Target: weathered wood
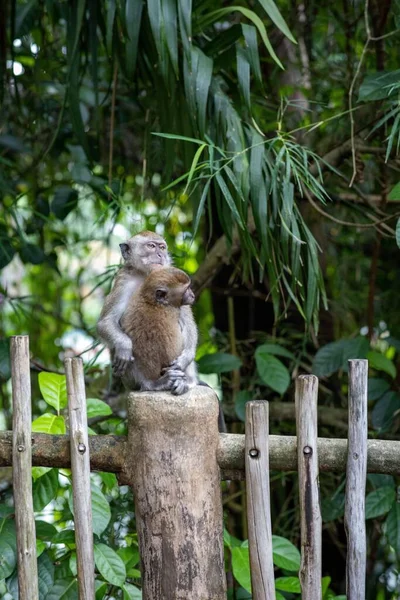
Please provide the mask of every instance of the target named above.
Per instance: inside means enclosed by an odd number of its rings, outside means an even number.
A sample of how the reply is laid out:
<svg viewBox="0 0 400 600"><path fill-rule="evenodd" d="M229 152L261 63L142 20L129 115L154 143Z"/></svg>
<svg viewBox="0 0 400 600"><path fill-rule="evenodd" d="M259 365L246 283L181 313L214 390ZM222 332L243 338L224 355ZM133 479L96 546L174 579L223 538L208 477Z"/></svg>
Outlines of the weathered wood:
<svg viewBox="0 0 400 600"><path fill-rule="evenodd" d="M29 340L28 336L16 336L11 338L10 348L13 409L13 432L12 451L13 485L17 546L19 600L38 600L38 577L36 553L36 538L32 496L31 457L31 445L30 441L32 416L31 411L31 392L30 371Z"/></svg>
<svg viewBox="0 0 400 600"><path fill-rule="evenodd" d="M365 496L367 468L367 399L368 377L368 360L349 360L349 419L348 442L348 455L346 477L345 512L345 525L348 546L347 551L346 576L347 600L365 600L366 564Z"/></svg>
<svg viewBox="0 0 400 600"><path fill-rule="evenodd" d="M318 378L312 375L300 375L296 381L295 403L296 407L297 453L298 461L301 532L301 565L299 575L302 593L302 597L308 600L321 600L322 596L321 580L322 566L321 550L322 526L319 498L318 467L317 426Z"/></svg>
<svg viewBox="0 0 400 600"><path fill-rule="evenodd" d="M252 599L257 600L275 600L274 570L272 552L272 536L270 503L269 466L269 448L268 401L251 401L246 404L245 439L246 456L245 461L248 531L252 590Z"/></svg>
<svg viewBox="0 0 400 600"><path fill-rule="evenodd" d="M218 451L218 463L223 472L223 476L228 479L244 477L245 447L244 435L236 434L220 434L220 443ZM367 468L368 472L385 474L400 475L400 442L396 441L376 440L368 440L367 446L368 452ZM270 470L287 471L297 471L297 441L295 436L283 436L269 435ZM318 438L318 459L320 471L342 473L346 471L347 445L347 439Z"/></svg>
<svg viewBox="0 0 400 600"><path fill-rule="evenodd" d="M216 456L218 441L218 400L210 388L198 386L186 394L175 397L168 393L158 392L132 393L128 401L128 454L136 508L135 512L142 566L143 600L226 600L226 586L224 566L222 504L220 488L220 476Z"/></svg>
<svg viewBox="0 0 400 600"><path fill-rule="evenodd" d="M90 462L91 470L103 471L116 473L120 484L129 484L128 473L124 472L125 457L127 444L127 436L108 435L89 436ZM32 433L32 465L65 468L71 467L69 436ZM245 443L245 436L240 434L220 434L220 443L218 451L218 462L222 470L222 479L244 479ZM400 475L400 441L372 439L367 442L368 453L367 470L371 473L378 473ZM297 471L297 437L269 435L270 451L270 470ZM346 472L347 439L318 438L319 469L324 472ZM0 467L12 466L12 431L1 431L0 436Z"/></svg>
<svg viewBox="0 0 400 600"><path fill-rule="evenodd" d="M89 449L86 407L86 398L82 358L68 358L64 360L66 375L68 402L70 441L74 515L77 563L79 600L94 600L95 596L94 571L94 561L92 519Z"/></svg>

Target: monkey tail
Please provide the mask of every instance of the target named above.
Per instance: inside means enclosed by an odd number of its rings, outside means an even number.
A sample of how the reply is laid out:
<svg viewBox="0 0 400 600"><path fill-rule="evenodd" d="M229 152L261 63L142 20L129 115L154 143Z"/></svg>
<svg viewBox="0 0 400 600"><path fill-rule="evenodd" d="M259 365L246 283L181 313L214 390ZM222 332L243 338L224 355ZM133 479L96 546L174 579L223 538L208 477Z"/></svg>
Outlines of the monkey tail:
<svg viewBox="0 0 400 600"><path fill-rule="evenodd" d="M218 428L220 433L227 433L227 428L225 419L221 402L218 402L219 407L218 424ZM205 382L199 379L198 384L198 385L207 387L211 389L211 386L210 386Z"/></svg>

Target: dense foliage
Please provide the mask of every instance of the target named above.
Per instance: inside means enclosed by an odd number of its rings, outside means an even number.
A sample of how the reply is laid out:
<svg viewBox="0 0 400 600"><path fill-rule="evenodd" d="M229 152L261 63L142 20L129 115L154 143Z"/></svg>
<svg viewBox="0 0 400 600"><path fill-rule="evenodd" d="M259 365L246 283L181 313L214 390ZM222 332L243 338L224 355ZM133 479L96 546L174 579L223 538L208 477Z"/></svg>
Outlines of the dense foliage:
<svg viewBox="0 0 400 600"><path fill-rule="evenodd" d="M92 433L126 433L124 396L111 381L109 358L96 338L95 324L120 260L118 244L142 229L152 229L166 236L175 264L192 274L199 297L195 310L200 333L198 360L201 373L220 393L230 432L243 433L244 405L251 397L270 400L271 432L294 434L293 381L299 372L312 372L320 377L320 436L346 436L347 359L369 358L370 437L398 438L400 329L398 260L400 241L400 196L398 147L400 142L399 66L400 6L398 0L332 3L244 0L234 5L217 0L148 0L139 3L126 0L5 0L0 9L0 314L0 429L11 429L9 335L30 333L34 431L65 433L65 382L62 363L64 356L83 355ZM140 577L132 498L128 487L119 487L113 474L93 474L93 500L98 598L140 598ZM33 469L41 598L76 598L76 563L69 470ZM400 516L396 478L370 474L367 489L368 599L397 598L399 593ZM298 566L299 518L296 474L272 473L271 488L277 597L299 598ZM321 491L324 526L323 599L345 593L343 506L345 476L321 475ZM234 481L224 492L226 560L230 598L250 598L244 486ZM15 537L9 469L0 472L0 596L16 598Z"/></svg>

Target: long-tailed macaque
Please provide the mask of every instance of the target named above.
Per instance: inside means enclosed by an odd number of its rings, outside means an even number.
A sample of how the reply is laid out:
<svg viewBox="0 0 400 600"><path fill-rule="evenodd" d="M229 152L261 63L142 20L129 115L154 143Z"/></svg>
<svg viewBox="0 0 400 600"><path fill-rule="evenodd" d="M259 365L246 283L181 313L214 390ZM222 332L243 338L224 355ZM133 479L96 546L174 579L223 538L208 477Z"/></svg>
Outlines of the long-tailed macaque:
<svg viewBox="0 0 400 600"><path fill-rule="evenodd" d="M109 348L111 353L114 374L120 377L128 375L122 379L129 387L129 370L135 356L135 349L132 345L132 340L121 328L120 321L128 305L130 298L141 285L146 277L153 269L170 265L171 261L165 240L158 234L148 231L144 231L129 239L126 243L120 244L121 252L125 263L119 271L112 290L106 298L97 326L99 336ZM197 328L191 311L183 308L180 313L180 326L186 338L186 344L182 352L167 371L171 380L177 390L184 387L183 373L187 371L196 373L196 367L194 361L197 343Z"/></svg>
<svg viewBox="0 0 400 600"><path fill-rule="evenodd" d="M171 366L177 364L188 346L197 345L197 330L190 308L195 299L189 276L182 271L173 267L161 267L153 270L130 299L121 320L122 330L131 340L135 353L135 359L125 376L132 377L142 390L168 390L175 394L182 394L197 384L197 373L193 359L186 364L181 361L182 367ZM193 329L196 333L196 340L191 338L188 345L187 333L188 329L193 336ZM181 324L190 322L190 328L182 328Z"/></svg>

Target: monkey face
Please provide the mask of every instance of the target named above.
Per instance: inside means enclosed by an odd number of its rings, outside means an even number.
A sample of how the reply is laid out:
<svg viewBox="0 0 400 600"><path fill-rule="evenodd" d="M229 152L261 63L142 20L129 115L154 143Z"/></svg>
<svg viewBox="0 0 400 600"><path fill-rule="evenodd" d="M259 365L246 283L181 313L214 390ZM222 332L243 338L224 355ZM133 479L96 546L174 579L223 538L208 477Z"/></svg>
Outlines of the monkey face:
<svg viewBox="0 0 400 600"><path fill-rule="evenodd" d="M195 295L191 287L189 286L185 291L182 297L182 300L181 305L193 305L195 300Z"/></svg>
<svg viewBox="0 0 400 600"><path fill-rule="evenodd" d="M162 237L156 234L149 232L143 232L133 237L125 243L120 244L121 252L127 266L133 267L139 272L145 274L149 273L155 266L168 266L171 262L166 243Z"/></svg>

